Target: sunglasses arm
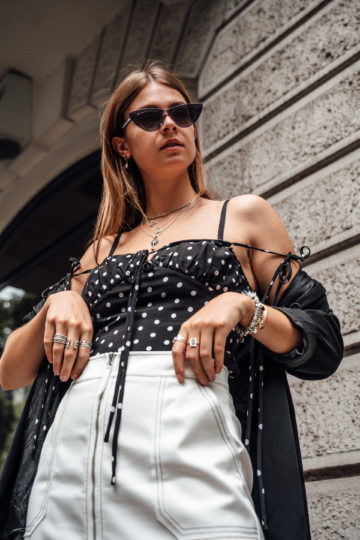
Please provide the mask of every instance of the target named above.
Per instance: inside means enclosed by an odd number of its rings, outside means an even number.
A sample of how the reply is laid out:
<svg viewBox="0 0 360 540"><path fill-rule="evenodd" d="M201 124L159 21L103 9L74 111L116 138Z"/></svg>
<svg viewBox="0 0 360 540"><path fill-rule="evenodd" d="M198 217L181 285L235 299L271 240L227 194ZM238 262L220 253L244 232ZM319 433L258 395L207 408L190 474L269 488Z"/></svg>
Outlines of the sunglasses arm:
<svg viewBox="0 0 360 540"><path fill-rule="evenodd" d="M121 129L125 129L127 126L132 120L132 118L130 118L123 124Z"/></svg>

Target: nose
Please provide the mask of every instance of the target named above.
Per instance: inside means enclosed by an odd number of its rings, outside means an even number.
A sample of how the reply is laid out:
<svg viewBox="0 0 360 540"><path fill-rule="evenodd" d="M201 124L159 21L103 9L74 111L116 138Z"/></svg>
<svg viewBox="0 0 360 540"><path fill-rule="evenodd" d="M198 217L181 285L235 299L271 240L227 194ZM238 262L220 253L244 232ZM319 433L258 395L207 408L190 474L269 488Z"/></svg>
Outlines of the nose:
<svg viewBox="0 0 360 540"><path fill-rule="evenodd" d="M165 130L172 127L176 127L176 124L171 117L168 112L164 111L163 114L162 118L161 129L165 129Z"/></svg>

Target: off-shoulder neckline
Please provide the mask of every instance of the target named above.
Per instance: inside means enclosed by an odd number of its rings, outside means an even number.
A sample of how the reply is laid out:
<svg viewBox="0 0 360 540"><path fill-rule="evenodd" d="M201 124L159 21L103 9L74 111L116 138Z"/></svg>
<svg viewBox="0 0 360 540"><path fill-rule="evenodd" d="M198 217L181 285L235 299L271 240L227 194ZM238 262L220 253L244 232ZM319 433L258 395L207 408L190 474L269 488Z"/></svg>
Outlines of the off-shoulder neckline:
<svg viewBox="0 0 360 540"><path fill-rule="evenodd" d="M186 239L173 241L168 243L153 251L145 248L137 251L124 253L114 253L111 255L109 255L103 260L110 259L117 256L129 256L127 255L135 256L139 254L139 253L143 253L147 252L148 254L152 253L156 253L167 248L177 244L184 243L188 243L203 242L201 243L210 242L216 242L224 244L230 246L233 244L235 245L236 243L228 241L221 239L216 239L199 238L195 239ZM245 244L237 244L242 246L247 247ZM150 261L152 259L147 259Z"/></svg>
<svg viewBox="0 0 360 540"><path fill-rule="evenodd" d="M200 243L198 242L207 243L219 243L229 247L230 252L234 258L243 276L248 287L251 289L250 285L240 262L233 251L231 246L236 243L220 239L207 239L204 238L200 239L193 239L179 240L168 243L159 248L152 253L156 254L156 253L171 247L171 246L182 243ZM135 252L122 253L114 254L108 256L97 266L91 269L83 271L78 274L74 274L74 276L79 275L83 273L89 273L88 277L84 285L82 293L83 295L89 283L91 274L103 264L106 264L113 259L121 258L125 257L135 257L139 254L149 252L146 248ZM148 263L153 259L155 255L148 259ZM249 247L243 244L236 244L246 247Z"/></svg>

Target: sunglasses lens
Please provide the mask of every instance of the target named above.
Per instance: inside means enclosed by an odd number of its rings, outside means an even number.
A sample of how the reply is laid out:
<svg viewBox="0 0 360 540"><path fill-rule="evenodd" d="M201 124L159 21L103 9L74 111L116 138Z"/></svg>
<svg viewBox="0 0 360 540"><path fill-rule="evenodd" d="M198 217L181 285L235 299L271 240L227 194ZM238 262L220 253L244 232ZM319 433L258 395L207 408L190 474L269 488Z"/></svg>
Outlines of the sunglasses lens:
<svg viewBox="0 0 360 540"><path fill-rule="evenodd" d="M149 110L137 111L136 114L132 115L131 116L136 125L137 125L144 130L149 131L154 131L159 129L162 117L162 110L151 109L153 110Z"/></svg>
<svg viewBox="0 0 360 540"><path fill-rule="evenodd" d="M200 114L202 107L201 105L193 104L189 104L185 105L182 105L171 108L169 112L170 112L171 116L177 125L181 127L188 127L196 121Z"/></svg>
<svg viewBox="0 0 360 540"><path fill-rule="evenodd" d="M171 109L170 110L171 116L177 125L181 127L187 127L191 125L192 123L192 118L191 113L188 107L189 106L183 105L185 106L178 106Z"/></svg>

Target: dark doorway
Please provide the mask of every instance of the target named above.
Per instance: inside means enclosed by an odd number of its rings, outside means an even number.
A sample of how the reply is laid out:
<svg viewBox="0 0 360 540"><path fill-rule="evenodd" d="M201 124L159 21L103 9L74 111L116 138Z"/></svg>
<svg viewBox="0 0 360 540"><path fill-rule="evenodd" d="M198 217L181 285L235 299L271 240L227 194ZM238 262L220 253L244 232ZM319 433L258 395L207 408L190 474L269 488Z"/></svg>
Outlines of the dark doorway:
<svg viewBox="0 0 360 540"><path fill-rule="evenodd" d="M0 236L0 288L11 285L39 295L47 286L55 282L70 269L69 259L70 255L81 258L94 226L102 189L102 181L100 169L100 151L97 151L64 171L39 192L16 216Z"/></svg>

